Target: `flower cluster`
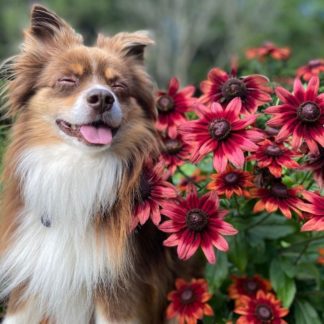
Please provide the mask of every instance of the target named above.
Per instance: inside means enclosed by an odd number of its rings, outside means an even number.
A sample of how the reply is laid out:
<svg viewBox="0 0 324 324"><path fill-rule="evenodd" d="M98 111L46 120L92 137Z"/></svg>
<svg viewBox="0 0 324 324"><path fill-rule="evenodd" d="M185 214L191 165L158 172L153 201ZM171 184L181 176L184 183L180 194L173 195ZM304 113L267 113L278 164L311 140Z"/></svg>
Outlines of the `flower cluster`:
<svg viewBox="0 0 324 324"><path fill-rule="evenodd" d="M160 90L156 96L156 106L159 113L156 124L161 144L161 153L156 161L145 167L139 186L140 195L134 201L134 228L151 220L165 236L163 245L174 250L180 260L186 261L192 258L207 260L206 278L211 285L213 293L219 294L218 289L228 290L229 298L235 300L235 306L229 319L235 319L237 323L286 323L283 318L288 314L288 308L295 300L298 264L315 258L308 255L312 240L320 240L315 232L324 231L324 97L319 78L323 64L321 59L298 69L291 88L273 83L266 76L259 74L239 74L237 67L229 73L217 67L212 68L198 90L192 85L181 88L179 79L172 77L166 90ZM205 316L218 316L207 302L211 299L206 280L197 278L190 281L179 279L175 282L176 290L171 291L168 296L169 304L166 315L168 319L175 318L181 323L196 323ZM279 48L270 42L261 47L252 49L247 52L248 59L255 58L262 61L277 60L289 60L290 48ZM232 270L232 284L226 286L226 279L215 279ZM269 274L271 282L258 275L248 276L243 273L256 273L263 267L262 273ZM305 301L299 301L294 316L298 316L298 307L311 308ZM283 262L282 268L274 266ZM287 248L290 253L282 253ZM221 270L217 274L218 263ZM298 245L295 252L294 244Z"/></svg>

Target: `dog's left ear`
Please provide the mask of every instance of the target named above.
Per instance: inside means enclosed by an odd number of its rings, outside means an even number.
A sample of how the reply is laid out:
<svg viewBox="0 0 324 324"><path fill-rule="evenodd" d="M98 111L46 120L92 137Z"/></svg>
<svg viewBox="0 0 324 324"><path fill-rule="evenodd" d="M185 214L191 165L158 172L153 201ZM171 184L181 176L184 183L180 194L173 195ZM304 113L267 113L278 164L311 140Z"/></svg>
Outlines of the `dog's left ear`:
<svg viewBox="0 0 324 324"><path fill-rule="evenodd" d="M139 62L143 62L145 49L149 45L155 44L153 40L147 31L139 31L132 33L119 33L114 36L110 38L107 38L100 34L98 37L97 43L99 47L106 47L115 51L127 58L132 58Z"/></svg>

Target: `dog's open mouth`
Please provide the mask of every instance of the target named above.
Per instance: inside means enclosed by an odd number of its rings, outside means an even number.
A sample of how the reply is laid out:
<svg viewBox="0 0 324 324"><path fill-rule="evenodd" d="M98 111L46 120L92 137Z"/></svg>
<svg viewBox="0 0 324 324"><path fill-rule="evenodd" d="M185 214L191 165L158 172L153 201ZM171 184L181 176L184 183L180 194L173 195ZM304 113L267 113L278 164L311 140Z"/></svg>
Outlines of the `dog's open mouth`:
<svg viewBox="0 0 324 324"><path fill-rule="evenodd" d="M57 119L56 123L61 131L62 131L69 136L74 137L88 145L110 145L113 137L117 133L118 128L113 128L108 125L102 121L96 121L92 123L76 125L77 124L72 124L61 119Z"/></svg>

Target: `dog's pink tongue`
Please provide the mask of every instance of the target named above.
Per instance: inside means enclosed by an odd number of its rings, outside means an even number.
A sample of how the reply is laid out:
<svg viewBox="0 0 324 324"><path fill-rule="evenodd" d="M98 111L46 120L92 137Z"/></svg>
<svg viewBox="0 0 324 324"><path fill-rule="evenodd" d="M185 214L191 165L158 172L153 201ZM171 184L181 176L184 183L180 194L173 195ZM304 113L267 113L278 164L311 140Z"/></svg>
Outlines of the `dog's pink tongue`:
<svg viewBox="0 0 324 324"><path fill-rule="evenodd" d="M96 144L107 145L111 143L112 139L112 134L111 129L101 126L97 127L90 125L82 125L80 128L80 132L86 141L92 144Z"/></svg>

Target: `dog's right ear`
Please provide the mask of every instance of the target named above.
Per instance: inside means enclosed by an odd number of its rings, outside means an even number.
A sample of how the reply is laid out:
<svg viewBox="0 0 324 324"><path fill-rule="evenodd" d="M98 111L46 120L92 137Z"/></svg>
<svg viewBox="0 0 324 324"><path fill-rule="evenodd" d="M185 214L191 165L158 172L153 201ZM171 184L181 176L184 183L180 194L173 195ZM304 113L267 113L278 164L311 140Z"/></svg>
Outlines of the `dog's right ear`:
<svg viewBox="0 0 324 324"><path fill-rule="evenodd" d="M34 38L43 42L50 42L56 40L60 40L60 43L64 42L65 43L78 41L82 41L81 36L76 34L72 27L61 18L46 8L40 5L33 5L31 13L31 24L30 28L26 33Z"/></svg>

